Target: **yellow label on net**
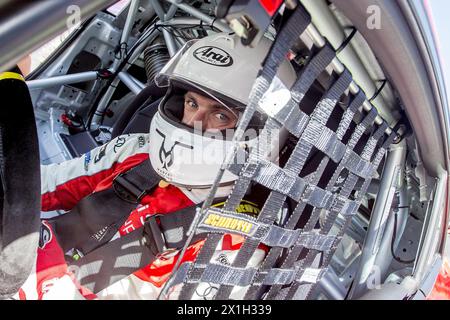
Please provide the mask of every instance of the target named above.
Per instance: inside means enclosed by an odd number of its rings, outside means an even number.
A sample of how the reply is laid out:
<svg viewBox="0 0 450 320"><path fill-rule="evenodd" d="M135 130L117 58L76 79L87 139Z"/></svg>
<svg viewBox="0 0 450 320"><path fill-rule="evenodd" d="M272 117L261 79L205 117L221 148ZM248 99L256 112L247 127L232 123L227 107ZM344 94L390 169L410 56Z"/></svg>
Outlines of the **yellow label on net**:
<svg viewBox="0 0 450 320"><path fill-rule="evenodd" d="M202 224L208 226L224 229L232 231L235 231L246 234L250 234L254 228L254 224L247 220L238 218L221 215L214 213L209 213L205 219Z"/></svg>

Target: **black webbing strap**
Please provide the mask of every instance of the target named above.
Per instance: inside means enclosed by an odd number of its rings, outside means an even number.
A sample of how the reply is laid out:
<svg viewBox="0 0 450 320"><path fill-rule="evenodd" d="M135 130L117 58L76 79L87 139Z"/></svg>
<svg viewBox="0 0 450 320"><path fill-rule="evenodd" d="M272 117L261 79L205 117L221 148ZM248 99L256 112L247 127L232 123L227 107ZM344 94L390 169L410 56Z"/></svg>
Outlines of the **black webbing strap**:
<svg viewBox="0 0 450 320"><path fill-rule="evenodd" d="M286 228L294 228L303 214L305 209L305 203L299 203L293 213L286 225ZM294 263L304 248L304 246L296 246L291 250L289 254L285 259L281 268L290 268ZM311 230L316 226L322 211L318 208L314 208L304 228L306 230ZM344 207L342 202L336 201L332 207L327 210L328 211L338 210L339 214L341 211L350 215L355 212L357 206L353 206L352 208ZM329 159L327 156L321 161L323 161L314 174L317 180L322 176L324 169L323 163L327 164ZM349 149L350 151L354 141L355 144L361 137L363 130L356 130L352 137L354 139L349 142ZM273 299L280 291L281 287L277 286L273 286L267 295L267 299ZM328 184L326 190L331 191L336 182L337 176L335 175ZM366 129L373 122L364 121L360 125ZM337 193L345 199L348 198L348 194L342 192L342 191ZM357 100L361 105L364 100L357 96L354 101ZM373 115L368 117L371 121L375 121L375 116ZM347 121L341 121L340 127L346 125ZM343 167L342 161L340 166L336 171L341 171ZM299 271L299 278L300 280L302 271ZM352 105L346 110L352 110ZM312 259L307 262L312 263ZM278 250L274 249L274 253Z"/></svg>
<svg viewBox="0 0 450 320"><path fill-rule="evenodd" d="M367 160L372 159L374 165L378 166L388 148L394 141L396 134L394 133L386 137L384 133L387 127L387 123L383 122L366 144L361 156ZM279 299L296 299L301 297L308 298L317 287L317 283L302 288L302 284L297 282L287 290L279 294ZM336 209L329 213L330 214L322 227L321 233L329 233L337 217ZM349 173L348 177L342 191L347 194L350 195L351 190L355 188L358 180L353 174ZM371 180L368 176L364 181L359 188L358 193L358 197L356 200L359 204L369 185ZM330 250L324 253L322 265L328 265L333 255L337 248L338 244L337 242ZM337 235L339 238L343 235L348 225L351 221L352 216L344 216L344 223L338 228ZM309 251L305 260L307 263L318 252ZM376 150L377 141L382 141L381 147Z"/></svg>
<svg viewBox="0 0 450 320"><path fill-rule="evenodd" d="M319 103L317 107L314 111L308 123L302 136L307 136L316 131L315 123L323 123L324 126L327 120L331 114L341 95L344 93L351 81L351 77L348 72L344 72ZM302 159L296 157L296 155L307 155L311 152L313 145L307 141L301 140L305 142L297 144L286 166L285 170L293 171L298 175L306 162L306 156ZM267 200L259 216L259 220L268 221L265 223L273 223L277 212L276 208L285 201L286 197L279 192L273 192ZM240 250L233 266L242 267L246 265L255 251L259 243L256 239L249 238ZM310 192L314 189L306 189L303 193L303 198L307 192ZM220 290L217 299L223 299L226 297L220 296L221 292ZM312 184L318 184L313 179ZM292 162L294 158L297 162Z"/></svg>
<svg viewBox="0 0 450 320"><path fill-rule="evenodd" d="M239 137L239 128L246 128L248 123L257 107L259 101L269 87L287 53L294 43L304 31L310 23L311 19L309 15L302 6L298 6L292 14L287 22L280 31L267 56L260 74L256 80L251 92L248 105L235 135ZM221 234L210 234L207 239L204 245L200 251L195 263L187 274L186 282L180 294L180 299L190 299L195 291L196 285L205 268L197 268L198 265L202 266L208 264L221 238ZM244 195L241 196L238 202L232 203L227 202L225 205L227 210L234 210ZM175 273L174 278L178 277Z"/></svg>
<svg viewBox="0 0 450 320"><path fill-rule="evenodd" d="M368 112L362 106L366 99L362 89L354 96L347 90L353 78L346 68L334 82L309 116L298 108L313 83L336 55L327 43L303 68L291 90L291 100L274 114L272 110L259 137L262 144L250 151L244 165L230 165L229 170L239 176L223 209L207 209L199 220L196 231L209 233L208 238L195 261L181 265L166 287L185 283L179 298L190 299L199 283L206 282L218 285L215 299L229 299L234 286L250 286L243 299L299 299L303 294L309 295L323 275L349 223L357 211L371 180L375 176L386 150L392 142L395 134L386 135L387 123L376 124L377 111L373 106ZM273 132L284 128L298 139L283 168L265 159ZM252 184L263 186L271 190L257 219L247 219L234 213L236 207ZM211 260L222 234L231 231L244 236L245 240L231 265L219 264ZM272 62L270 53L265 63L271 71L261 73L256 82L250 95L249 114L260 101L272 78L273 72L282 61ZM297 203L288 220L282 225L275 225L281 208L288 198ZM250 262L260 244L265 244L271 247L261 265L249 266ZM294 32L286 32L282 38L283 28L272 49L277 46L277 42L291 43L299 36ZM344 225L336 233L330 233L339 215L343 217ZM340 118L337 129L333 120ZM296 12L305 10L299 5ZM293 20L294 13L284 28ZM344 108L343 101L350 102ZM247 116L247 109L243 117Z"/></svg>
<svg viewBox="0 0 450 320"><path fill-rule="evenodd" d="M78 260L72 263L69 268L73 273L80 284L94 293L97 293L105 288L138 270L153 261L159 252L149 246L152 242L147 240L145 231L145 228L141 228L121 238L111 241L105 245L95 250Z"/></svg>
<svg viewBox="0 0 450 320"><path fill-rule="evenodd" d="M117 176L113 183L113 187L106 190L94 193L81 200L72 210L65 214L49 220L53 227L59 243L65 252L74 248L86 254L106 243L112 238L119 228L126 220L132 210L136 208L141 198L155 187L161 179L152 168L149 160L147 160L130 170Z"/></svg>
<svg viewBox="0 0 450 320"><path fill-rule="evenodd" d="M269 118L263 131L262 134L279 129L284 125L294 136L299 137L305 128L310 118L299 109L298 105L303 99L306 93L310 88L314 81L319 75L330 63L335 56L334 52L331 47L327 45L319 51L305 67L300 76L291 89L292 98L285 107L280 110L273 118ZM266 185L272 190L257 220L270 225L276 218L277 208L281 207L286 198L287 194L293 195L304 191L304 186L300 187L298 182L302 181L298 176L302 167L298 162L290 161L285 167L286 175L281 175L279 180L276 174L267 174L268 180L272 185ZM227 203L232 207L245 192L250 183L250 179L243 179L242 175L257 178L252 180L265 185L257 176L248 174L248 170L244 169ZM248 253L254 251L259 243L250 239L245 242L242 250L245 250L247 257L240 256L238 260L242 266L250 256ZM298 191L293 194L294 184L290 188L286 188L289 181L286 176L297 177L295 181ZM297 148L291 157L303 163L307 158L301 159L300 149ZM278 192L275 192L273 186L278 180L281 182ZM285 192L281 192L283 188Z"/></svg>
<svg viewBox="0 0 450 320"><path fill-rule="evenodd" d="M365 97L361 92L352 101L344 114L343 118L340 123L337 130L338 137L341 139L349 127L354 115L363 102ZM282 248L273 247L269 252L261 266L261 274L268 273L276 262L282 251ZM294 229L299 221L307 203L303 199L297 206L285 226L288 229ZM316 183L318 178L320 178L325 167L328 162L328 158L326 157L322 161L315 173L312 183ZM254 285L248 290L246 297L255 299L255 296L260 296L262 288L260 285ZM291 159L297 158L295 152L299 152L304 149L299 147L295 149ZM311 223L304 228L309 231L313 229L316 223ZM294 166L296 162L291 161L287 164ZM302 167L296 168L299 173ZM330 191L330 187L325 190ZM325 113L329 114L330 110ZM336 204L333 201L333 206Z"/></svg>
<svg viewBox="0 0 450 320"><path fill-rule="evenodd" d="M197 206L191 206L169 214L159 215L154 215L148 218L143 227L136 230L124 236L114 240L98 248L76 261L71 263L69 268L75 275L80 284L85 287L96 293L127 276L151 263L161 254L168 249L178 249L184 244L187 238L187 231L191 223L194 218ZM197 241L205 236L199 233L193 240Z"/></svg>
<svg viewBox="0 0 450 320"><path fill-rule="evenodd" d="M343 212L342 207L337 205L329 211L325 225L321 229L321 233L326 234L330 231L338 214L344 214L349 222L352 216L356 211L357 207L351 212ZM273 286L266 299L293 299L301 283L297 281L284 291L279 287L277 291L275 291ZM345 197L349 197L358 180L358 176L349 173L339 194ZM281 268L288 268L293 265L305 248L303 246L299 246L293 248L285 259ZM296 279L301 279L302 276L306 269L302 266L307 266L313 262L319 252L316 250L308 250L305 258L301 261L298 274ZM377 141L382 138L387 127L387 124L382 124L371 139ZM318 222L320 212L314 209L312 214L307 224L310 228ZM363 154L365 153L369 155L375 151L368 142L364 148ZM371 179L373 177L367 177L367 179ZM338 236L342 236L340 233ZM331 185L331 180L329 185ZM341 168L336 169L340 170Z"/></svg>
<svg viewBox="0 0 450 320"><path fill-rule="evenodd" d="M392 133L385 139L382 145L375 154L373 161L373 165L376 166L380 165L382 159L389 147L393 142L396 137L396 133ZM338 247L338 242L329 251L325 252L322 263L322 265L328 265L335 252ZM363 183L358 191L358 199L355 201L361 202L363 196L367 190L370 184L371 179L365 179ZM351 216L347 216L344 218L344 222L339 228L337 234L338 237L341 237L344 233L348 225L351 221ZM322 228L324 230L321 232L325 233L330 231L334 221L337 217L337 216L333 217L329 217ZM363 151L363 157L370 158L373 151L370 150L375 148L373 142L368 144L369 147L365 150L365 155ZM290 290L288 297L293 297L297 296L301 286L297 285ZM311 293L317 288L317 283L311 286L304 296L308 298ZM380 131L384 129L382 128L386 128L386 122L377 130ZM376 135L374 133L374 138Z"/></svg>

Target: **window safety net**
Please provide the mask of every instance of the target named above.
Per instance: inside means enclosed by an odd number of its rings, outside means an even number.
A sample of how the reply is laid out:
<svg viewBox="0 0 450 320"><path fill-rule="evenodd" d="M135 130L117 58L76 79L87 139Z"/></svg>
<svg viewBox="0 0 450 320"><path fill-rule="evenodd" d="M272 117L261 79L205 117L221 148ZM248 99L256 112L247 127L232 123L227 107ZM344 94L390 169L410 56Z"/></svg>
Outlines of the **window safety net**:
<svg viewBox="0 0 450 320"><path fill-rule="evenodd" d="M304 67L299 71L295 82L289 90L291 95L284 105L270 113L259 136L261 144L249 152L245 162L241 164L226 160L226 168L238 176L231 193L222 208L204 206L193 223L194 233L207 232L208 236L195 261L179 264L163 291L167 292L171 286L183 285L178 299L190 299L199 283L213 283L217 289L214 299L229 299L234 286L247 287L244 299L308 299L325 273L332 257L352 218L356 213L371 181L376 175L387 149L394 141L396 134L388 130L388 124L384 121L376 123L378 112L374 106L368 111L361 107L367 98L361 89L356 95L349 92L352 76L348 70L330 78L330 84L311 113L306 113L299 108L312 85L336 57L336 51L327 44L310 57ZM236 148L231 155L236 155L239 141L258 107L273 87L274 79L280 65L292 46L311 22L309 15L300 4L279 32L251 92L249 103L238 126L235 136ZM223 235L228 233L240 234L245 239L233 262L228 265L212 262L212 257ZM239 214L235 210L251 186L256 184L263 187L269 192L257 218ZM294 142L286 161L281 164L267 160L267 155L273 133L286 130ZM267 253L262 263L255 267L248 267L249 260L261 245L267 246ZM294 205L286 220L277 224L280 210L289 199ZM314 169L305 176L300 175L313 156L319 159ZM335 120L338 114L338 125L330 129L329 121L332 116ZM223 224L207 223L218 217L222 217ZM345 223L335 224L338 218Z"/></svg>

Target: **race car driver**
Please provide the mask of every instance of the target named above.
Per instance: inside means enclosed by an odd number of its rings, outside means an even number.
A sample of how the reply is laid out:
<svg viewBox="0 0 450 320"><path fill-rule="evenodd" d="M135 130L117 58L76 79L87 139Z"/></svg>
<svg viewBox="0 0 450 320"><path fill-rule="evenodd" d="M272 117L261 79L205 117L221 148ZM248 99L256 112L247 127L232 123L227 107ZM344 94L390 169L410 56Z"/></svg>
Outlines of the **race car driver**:
<svg viewBox="0 0 450 320"><path fill-rule="evenodd" d="M231 144L228 138L217 139L218 135L236 127L243 110L247 104L252 85L270 46L270 40L261 41L259 46L253 49L243 46L237 36L225 34L216 34L189 43L172 58L156 79L159 85L169 87L151 123L150 134L136 134L120 136L103 146L97 148L81 157L65 162L42 167L42 211L48 211L60 209L70 211L85 197L111 189L115 178L147 161L161 178L160 183L149 193L142 197L136 208L127 214L126 220L115 232L110 242L143 226L146 217L156 214L168 214L204 201L222 163L225 151ZM66 260L68 255L78 258L85 253L77 249L65 252L60 244L61 234L56 233L49 221L42 221L40 242L34 271L14 298L23 299L155 299L170 275L179 253L175 250L164 254L148 265L99 292L94 293L78 284L74 270L69 270ZM223 238L213 259L220 263L231 263L241 245L242 238L227 233ZM229 172L225 172L215 198L224 198L229 194L236 176ZM287 60L280 68L278 76L287 88L294 82L295 73ZM200 284L192 299L212 298L214 292L209 284ZM200 240L190 246L183 257L183 261L194 260L204 241ZM256 215L259 211L258 204L247 200L240 208L241 212ZM249 265L256 266L264 258L265 250L262 246L252 258ZM242 298L246 288L236 287L232 294L235 299ZM256 114L254 123L257 128L257 121L264 115ZM176 298L178 292L174 290L169 298ZM249 138L249 145L259 137ZM88 212L92 216L97 212Z"/></svg>

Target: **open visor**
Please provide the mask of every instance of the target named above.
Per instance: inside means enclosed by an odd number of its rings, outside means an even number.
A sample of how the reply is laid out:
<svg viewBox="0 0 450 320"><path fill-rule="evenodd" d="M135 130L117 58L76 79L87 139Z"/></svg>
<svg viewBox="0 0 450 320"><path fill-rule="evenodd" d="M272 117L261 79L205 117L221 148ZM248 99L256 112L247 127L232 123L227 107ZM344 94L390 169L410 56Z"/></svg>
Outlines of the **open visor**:
<svg viewBox="0 0 450 320"><path fill-rule="evenodd" d="M162 117L176 127L184 129L190 132L204 135L208 133L197 128L196 129L182 123L184 111L184 106L185 96L188 91L196 93L208 98L216 101L224 108L234 115L235 115L238 122L241 117L245 109L245 105L239 102L235 101L216 92L212 92L196 84L188 83L179 79L172 79L170 82L170 86L165 96L159 106L159 111ZM258 111L253 117L249 128L253 129L257 132L262 129L267 118L265 114ZM223 135L227 140L231 139L229 132L224 132L231 129L224 129L226 130L221 130Z"/></svg>

